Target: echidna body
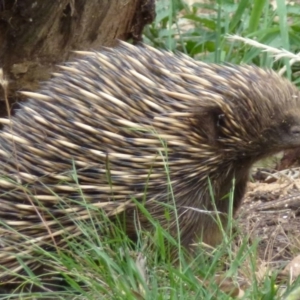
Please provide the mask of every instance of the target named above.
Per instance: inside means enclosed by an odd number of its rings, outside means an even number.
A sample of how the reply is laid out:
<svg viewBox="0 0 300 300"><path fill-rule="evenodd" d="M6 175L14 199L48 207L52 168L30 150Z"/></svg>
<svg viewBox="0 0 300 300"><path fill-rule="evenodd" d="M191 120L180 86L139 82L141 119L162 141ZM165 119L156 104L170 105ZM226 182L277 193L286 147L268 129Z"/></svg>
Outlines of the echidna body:
<svg viewBox="0 0 300 300"><path fill-rule="evenodd" d="M0 134L0 206L1 229L0 267L12 270L21 270L20 259L29 264L34 261L28 259L33 243L43 246L55 242L60 246L65 242L60 238L63 231L75 236L80 234L73 216L87 220L104 209L109 217L123 211L127 214L127 234L132 234L136 227L133 216L134 204L133 198L145 205L155 219L167 228L175 237L177 230L176 211L169 210L170 217L166 219L166 207L175 200L182 244L187 247L199 238L211 245L218 243L221 237L213 215L204 211L214 211L210 188L211 184L217 209L223 219L228 210L228 195L235 177L234 198L234 212L240 206L245 190L250 168L255 161L282 150L300 146L300 104L299 93L296 87L272 71L250 66L225 66L194 61L188 57L146 47L137 47L122 43L119 47L98 52L86 52L84 58L67 64L37 93L27 93L30 98L20 109ZM151 228L143 214L138 213L140 225L146 228ZM93 204L96 209L85 210L87 202Z"/></svg>

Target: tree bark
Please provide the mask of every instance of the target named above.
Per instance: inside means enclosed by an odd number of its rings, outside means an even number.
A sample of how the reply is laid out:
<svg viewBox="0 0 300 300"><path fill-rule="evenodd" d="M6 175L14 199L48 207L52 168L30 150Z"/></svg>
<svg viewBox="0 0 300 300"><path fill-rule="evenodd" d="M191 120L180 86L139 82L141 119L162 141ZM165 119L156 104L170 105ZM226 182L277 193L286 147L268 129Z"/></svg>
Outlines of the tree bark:
<svg viewBox="0 0 300 300"><path fill-rule="evenodd" d="M35 0L1 0L0 5L0 65L9 81L9 99L13 98L12 103L19 99L18 90L35 90L40 82L48 79L58 63L68 60L73 55L72 50L96 50L102 46L112 46L116 39L140 41L144 25L153 21L155 15L154 8L154 0L45 0L39 1ZM6 115L5 104L0 102L0 115ZM0 97L4 99L2 93Z"/></svg>

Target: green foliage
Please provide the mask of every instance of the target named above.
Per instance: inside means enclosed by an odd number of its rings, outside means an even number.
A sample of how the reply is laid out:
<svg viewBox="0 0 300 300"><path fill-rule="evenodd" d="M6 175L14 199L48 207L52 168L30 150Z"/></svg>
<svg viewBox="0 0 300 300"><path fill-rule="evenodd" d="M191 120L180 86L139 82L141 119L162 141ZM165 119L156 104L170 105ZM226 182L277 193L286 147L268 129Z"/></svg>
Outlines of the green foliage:
<svg viewBox="0 0 300 300"><path fill-rule="evenodd" d="M281 68L284 64L288 66L288 61L283 60L275 64L271 54L263 52L259 49L236 42L229 41L226 36L235 34L253 39L259 42L279 49L283 48L292 52L298 52L300 43L299 30L299 21L300 7L296 0L293 5L286 4L284 0L272 1L277 5L277 9L267 0L246 0L236 1L230 0L208 1L200 1L189 6L181 0L172 1L161 0L157 2L157 20L144 31L145 42L159 48L168 49L172 51L178 50L198 59L209 62L222 62L254 64L265 67ZM289 66L286 73L290 76Z"/></svg>
<svg viewBox="0 0 300 300"><path fill-rule="evenodd" d="M166 255L166 245L170 245L176 249L180 249L179 241L170 236L168 232L152 219L149 213L139 204L140 212L149 218L155 229L153 233L138 231L138 243L134 244L132 242L121 228L121 222L112 222L101 209L96 217L87 212L93 208L83 200L82 207L91 218L81 220L80 215L75 214L70 217L77 226L76 233L81 232L81 238L70 237L70 232L65 232L63 236L67 242L67 246L57 251L42 248L38 246L35 251L41 258L41 262L47 267L52 268L52 272L57 271L63 276L64 282L60 281L60 288L64 287L66 291L52 292L27 292L21 288L13 294L1 294L0 299L43 299L49 297L60 299L78 299L83 300L106 299L150 299L159 299L163 300L174 299L232 299L219 288L215 281L216 273L224 269L226 257L231 257L232 266L224 274L224 278L231 278L235 283L240 266L247 259L252 259L254 250L248 246L246 240L240 248L244 250L235 256L232 251L231 246L234 237L230 232L225 242L216 249L207 251L201 247L197 247L196 254L192 261L187 261L182 252L178 251L178 265L174 264L169 255ZM26 273L22 277L26 283L39 284L39 280L30 269L26 267ZM231 229L233 221L232 215L229 219ZM54 220L59 224L59 219ZM55 288L54 284L50 289Z"/></svg>

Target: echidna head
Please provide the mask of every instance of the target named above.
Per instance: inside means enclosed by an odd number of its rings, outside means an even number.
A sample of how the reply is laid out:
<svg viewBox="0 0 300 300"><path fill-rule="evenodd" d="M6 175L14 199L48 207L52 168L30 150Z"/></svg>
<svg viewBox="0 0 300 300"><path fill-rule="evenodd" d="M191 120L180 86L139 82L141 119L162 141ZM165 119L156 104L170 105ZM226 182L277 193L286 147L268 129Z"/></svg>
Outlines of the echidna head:
<svg viewBox="0 0 300 300"><path fill-rule="evenodd" d="M229 70L226 74L226 80L218 80L222 83L213 89L218 95L222 95L222 101L215 97L215 110L217 113L215 120L216 131L218 135L218 141L225 152L233 157L246 159L251 158L256 160L290 148L300 147L300 94L298 89L287 80L281 77L273 71L259 69L255 67L246 66L248 67L238 67Z"/></svg>
<svg viewBox="0 0 300 300"><path fill-rule="evenodd" d="M268 140L269 144L274 148L274 152L290 148L300 147L300 109L297 109L293 111L289 111L284 114L284 118L282 118L281 122L277 122L264 132L264 139Z"/></svg>

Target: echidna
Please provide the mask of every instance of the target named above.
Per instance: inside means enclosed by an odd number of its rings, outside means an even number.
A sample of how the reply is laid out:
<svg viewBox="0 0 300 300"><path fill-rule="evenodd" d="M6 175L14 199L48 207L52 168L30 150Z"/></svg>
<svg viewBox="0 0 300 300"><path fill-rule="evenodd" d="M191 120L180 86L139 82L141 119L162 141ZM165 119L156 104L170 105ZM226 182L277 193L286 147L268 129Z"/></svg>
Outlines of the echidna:
<svg viewBox="0 0 300 300"><path fill-rule="evenodd" d="M204 211L214 211L210 189L211 185L217 210L224 221L229 205L228 195L235 177L234 198L234 212L240 205L245 191L249 170L254 162L282 150L300 146L300 102L298 89L291 83L270 70L265 70L252 66L219 65L199 62L185 56L156 50L148 46L133 46L122 42L117 48L85 53L84 58L67 64L37 93L25 93L30 97L10 120L0 134L0 198L1 236L0 265L2 269L21 270L20 259L29 265L34 262L28 258L32 250L32 244L49 245L54 237L58 246L66 242L60 239L63 229L71 235L79 234L74 221L75 212L82 219L98 214L100 209L112 216L122 211L128 215L126 230L130 236L135 230L133 214L134 200L142 202L155 219L175 235L179 222L182 245L187 247L200 237L206 244L217 245L221 237L218 226L213 220L215 216ZM152 228L143 214L138 214L141 226L147 229ZM166 218L166 205L173 204L175 198L177 212L171 210ZM86 213L82 202L93 204L95 208Z"/></svg>

